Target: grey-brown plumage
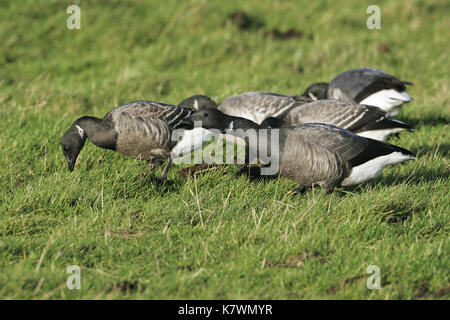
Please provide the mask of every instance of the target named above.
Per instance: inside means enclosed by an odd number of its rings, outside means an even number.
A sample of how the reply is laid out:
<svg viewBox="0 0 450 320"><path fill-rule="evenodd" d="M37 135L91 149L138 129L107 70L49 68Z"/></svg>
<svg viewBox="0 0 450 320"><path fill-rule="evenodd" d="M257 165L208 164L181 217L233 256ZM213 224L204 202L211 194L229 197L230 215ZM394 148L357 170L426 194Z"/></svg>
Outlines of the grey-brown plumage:
<svg viewBox="0 0 450 320"><path fill-rule="evenodd" d="M392 118L383 110L377 107L364 105L334 100L318 100L312 102L300 105L293 108L281 118L283 125L286 126L307 123L324 123L333 125L351 131L356 134L382 141L386 139L390 134L406 130L412 131L413 129L405 123Z"/></svg>
<svg viewBox="0 0 450 320"><path fill-rule="evenodd" d="M331 81L327 91L327 97L357 103L362 101L370 95L380 90L393 89L399 92L404 92L406 89L406 85L411 85L411 83L407 81L402 81L391 75L381 70L372 68L359 68L346 71L337 76Z"/></svg>
<svg viewBox="0 0 450 320"><path fill-rule="evenodd" d="M338 186L343 179L348 176L352 168L350 160L362 152L367 145L365 141L347 131L331 126L319 124L308 124L285 128L280 128L280 146L279 159L280 173L284 176L298 183L302 187L307 187L315 185L320 186L329 191L333 190L335 186Z"/></svg>
<svg viewBox="0 0 450 320"><path fill-rule="evenodd" d="M316 99L334 99L349 102L376 106L386 111L390 116L394 116L400 112L403 104L412 101L411 97L406 91L406 86L413 83L400 80L393 76L381 70L372 68L358 68L345 71L334 78L329 84L324 82L317 83L310 85L303 94Z"/></svg>
<svg viewBox="0 0 450 320"><path fill-rule="evenodd" d="M114 123L114 128L117 133L116 151L129 157L151 161L156 158L169 158L171 150L175 143L170 139L172 130L182 125L184 120L190 115L191 111L178 107L162 103L157 103L149 101L136 101L113 109L104 117Z"/></svg>
<svg viewBox="0 0 450 320"><path fill-rule="evenodd" d="M293 96L267 92L249 92L224 99L216 108L229 115L247 119L257 123L272 127L267 123L267 119L273 121L274 117L280 119L283 126L307 123L324 123L334 125L351 131L359 135L383 141L390 135L405 130L413 130L406 124L392 118L384 111L376 107L362 105L355 103L332 100L320 100L314 101L306 96ZM216 107L213 101L204 96L194 96L183 101L182 104L191 106Z"/></svg>
<svg viewBox="0 0 450 320"><path fill-rule="evenodd" d="M347 130L326 124L318 123L308 123L299 125L272 129L268 129L269 136L266 140L259 138L258 143L248 144L246 152L256 156L262 152L271 155L270 164L277 163L280 174L300 184L295 192L303 192L305 188L317 185L323 187L327 192L331 192L337 186L347 186L359 184L380 175L382 170L385 166L413 159L411 152L402 148L383 142L358 136ZM194 121L202 121L206 129L216 128L228 134L234 134L244 138L246 130L250 129L254 130L258 125L247 120L227 115L216 109L205 109L194 113L191 117ZM272 134L279 134L274 144ZM234 130L243 129L239 131L229 130L231 126ZM260 125L258 130L263 129Z"/></svg>
<svg viewBox="0 0 450 320"><path fill-rule="evenodd" d="M248 92L246 93L226 98L221 102L217 108L221 111L229 115L248 119L259 124L265 119L269 117L282 117L292 109L298 106L312 101L311 98L304 96L290 96L267 92Z"/></svg>
<svg viewBox="0 0 450 320"><path fill-rule="evenodd" d="M382 142L358 136L347 130L326 124L310 123L279 129L280 135L279 160L280 174L298 183L300 187L296 189L302 191L306 188L316 185L323 187L327 192L331 192L337 186L347 186L361 183L380 175L383 168L387 165L413 159L412 153L405 149Z"/></svg>
<svg viewBox="0 0 450 320"><path fill-rule="evenodd" d="M151 162L156 159L168 159L168 163L161 178L165 178L170 161L170 153L177 141L171 141L171 134L174 129L192 125L187 120L192 111L164 103L148 101L135 101L115 108L106 114L103 119L88 116L82 117L76 120L62 138L62 144L63 152L68 162L69 170L73 170L77 158L87 138L98 147L113 150L130 157Z"/></svg>

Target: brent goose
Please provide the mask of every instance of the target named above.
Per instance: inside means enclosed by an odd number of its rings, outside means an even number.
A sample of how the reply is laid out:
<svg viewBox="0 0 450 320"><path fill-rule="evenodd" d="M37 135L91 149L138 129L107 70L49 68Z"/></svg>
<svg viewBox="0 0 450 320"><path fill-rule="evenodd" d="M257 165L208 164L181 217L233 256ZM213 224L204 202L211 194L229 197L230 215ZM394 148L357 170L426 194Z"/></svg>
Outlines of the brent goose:
<svg viewBox="0 0 450 320"><path fill-rule="evenodd" d="M280 126L289 126L307 123L323 123L333 125L350 131L360 136L382 141L386 140L389 135L405 130L413 131L413 128L406 124L389 116L385 111L377 107L353 103L334 100L319 100L300 105L292 109L280 119L281 121ZM273 123L273 119L267 119L260 124L265 125L268 120Z"/></svg>
<svg viewBox="0 0 450 320"><path fill-rule="evenodd" d="M304 94L314 99L333 99L367 105L371 105L379 107L389 113L389 115L394 116L399 113L403 104L412 101L411 97L406 91L406 85L412 85L412 83L407 81L402 81L380 70L371 68L358 68L343 72L337 76L329 83L321 82L313 84L307 88Z"/></svg>
<svg viewBox="0 0 450 320"><path fill-rule="evenodd" d="M304 124L276 129L267 129L270 136L273 130L278 130L278 152L272 152L272 161L278 161L279 171L285 177L299 184L293 193L303 193L310 187L318 185L324 188L327 193L331 193L335 187L356 185L379 176L385 166L415 159L410 151L387 143L355 135L349 131L332 125L317 123ZM260 129L261 126L246 119L230 116L216 109L203 109L194 113L190 118L195 121L202 121L203 128L208 129L214 128L229 134L242 135L242 132L248 129ZM247 146L247 151L251 148L262 148L259 142L257 146ZM266 142L266 147L270 144Z"/></svg>
<svg viewBox="0 0 450 320"><path fill-rule="evenodd" d="M200 95L193 96L182 101L179 106L196 110L204 108L216 108L224 113L229 115L248 119L259 124L268 117L281 117L293 108L299 105L313 101L313 99L306 96L289 96L268 92L249 92L225 98L218 106L213 100L206 96Z"/></svg>
<svg viewBox="0 0 450 320"><path fill-rule="evenodd" d="M405 130L413 130L406 124L392 118L384 111L376 107L334 100L328 100L310 101L313 99L302 96L293 96L267 92L249 92L227 98L218 106L209 97L197 95L183 101L179 106L188 107L195 109L202 108L217 108L226 114L247 119L260 124L267 123L267 117L278 117L281 121L281 125L286 126L307 123L325 123L344 128L362 136L378 140L384 140L390 135Z"/></svg>
<svg viewBox="0 0 450 320"><path fill-rule="evenodd" d="M69 170L73 171L76 160L87 138L98 147L113 150L130 157L148 161L149 165L153 165L153 161L158 161L167 159L167 163L160 178L161 182L165 180L172 158L200 147L207 138L212 136L211 132L201 128L192 128L192 123L188 118L193 111L165 103L140 100L116 107L107 113L102 119L89 116L84 116L75 120L70 128L62 138L62 150L67 160ZM181 129L182 134L176 141L172 141L172 134L175 129Z"/></svg>

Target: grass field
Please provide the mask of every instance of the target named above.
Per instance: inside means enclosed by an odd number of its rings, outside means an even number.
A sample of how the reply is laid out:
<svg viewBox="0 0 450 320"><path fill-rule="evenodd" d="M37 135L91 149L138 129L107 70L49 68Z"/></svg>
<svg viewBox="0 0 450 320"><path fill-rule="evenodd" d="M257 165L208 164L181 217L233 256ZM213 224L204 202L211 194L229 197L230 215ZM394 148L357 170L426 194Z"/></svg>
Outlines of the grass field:
<svg viewBox="0 0 450 320"><path fill-rule="evenodd" d="M449 181L450 118L449 51L450 10L449 1L380 1L382 30L368 30L366 8L375 1L173 1L27 1L1 1L0 6L0 164L0 299L404 299L450 299ZM340 189L328 197L320 188L299 196L286 195L296 185L284 178L252 182L237 174L240 168L227 165L188 177L178 175L179 166L171 168L168 182L161 187L141 179L146 165L86 142L73 173L68 172L59 141L74 120L82 115L102 116L114 106L140 99L177 103L194 94L205 94L220 99L247 91L269 91L292 94L301 93L311 82L328 81L341 72L361 65L379 68L415 84L408 91L415 100L406 106L397 118L415 127L415 133L403 133L389 141L417 153L417 160L385 169L382 179L351 189ZM81 30L68 30L66 7L77 2L81 9ZM81 290L68 290L66 267L77 264L81 270ZM368 266L379 265L382 289L370 291L366 285ZM229 17L235 11L245 11L252 19L247 28ZM288 39L278 39L270 35L293 28L304 34Z"/></svg>

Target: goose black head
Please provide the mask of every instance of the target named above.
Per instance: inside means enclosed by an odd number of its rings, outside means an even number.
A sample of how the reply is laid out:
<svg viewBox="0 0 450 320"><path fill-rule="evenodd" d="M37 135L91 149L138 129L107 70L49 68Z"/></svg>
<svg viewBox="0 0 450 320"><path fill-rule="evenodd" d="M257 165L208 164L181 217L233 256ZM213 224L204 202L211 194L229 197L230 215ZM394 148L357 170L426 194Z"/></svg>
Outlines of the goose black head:
<svg viewBox="0 0 450 320"><path fill-rule="evenodd" d="M181 107L189 109L198 110L206 108L216 108L217 106L216 102L214 101L209 97L205 95L194 95L194 96L187 98L181 102L180 102L178 106Z"/></svg>
<svg viewBox="0 0 450 320"><path fill-rule="evenodd" d="M75 122L65 134L62 138L62 150L65 157L67 161L69 170L73 171L75 163L80 152L84 145L86 139L86 135L83 129Z"/></svg>
<svg viewBox="0 0 450 320"><path fill-rule="evenodd" d="M224 132L228 125L230 121L230 117L219 110L214 108L206 108L195 112L191 115L190 120L195 121L200 121L203 128L206 129L217 129Z"/></svg>
<svg viewBox="0 0 450 320"><path fill-rule="evenodd" d="M275 117L268 117L261 122L260 126L263 128L279 128L283 126L284 122L282 119Z"/></svg>
<svg viewBox="0 0 450 320"><path fill-rule="evenodd" d="M329 85L328 83L322 82L318 82L320 83L315 83L309 86L305 91L303 95L308 96L316 100L320 100L328 98L327 97L327 92Z"/></svg>

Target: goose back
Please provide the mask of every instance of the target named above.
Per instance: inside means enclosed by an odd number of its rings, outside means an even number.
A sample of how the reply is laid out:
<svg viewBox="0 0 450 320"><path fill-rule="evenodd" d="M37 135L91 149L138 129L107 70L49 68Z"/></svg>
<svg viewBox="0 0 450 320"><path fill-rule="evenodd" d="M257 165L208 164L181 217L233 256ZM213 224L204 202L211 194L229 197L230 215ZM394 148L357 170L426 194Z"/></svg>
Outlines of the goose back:
<svg viewBox="0 0 450 320"><path fill-rule="evenodd" d="M269 117L282 117L293 108L299 105L312 101L311 98L304 96L290 96L267 92L248 92L246 93L230 97L223 100L218 107L219 110L229 115L248 119L259 124L265 119Z"/></svg>
<svg viewBox="0 0 450 320"><path fill-rule="evenodd" d="M393 89L399 92L402 92L406 90L406 85L412 83L405 81L401 81L394 77L380 70L371 68L359 68L346 71L337 76L330 82L327 93L327 98L345 101L359 103L369 96L379 91Z"/></svg>
<svg viewBox="0 0 450 320"><path fill-rule="evenodd" d="M288 112L283 118L284 125L292 125L306 123L324 123L329 124L346 129L353 132L357 132L362 128L372 123L380 121L387 118L388 114L386 112L379 108L371 106L367 106L346 102L334 100L318 100L295 107Z"/></svg>

